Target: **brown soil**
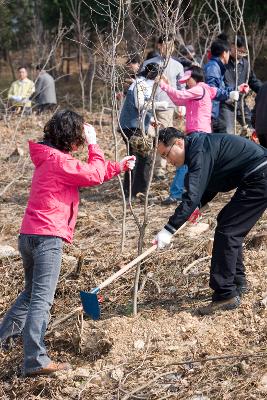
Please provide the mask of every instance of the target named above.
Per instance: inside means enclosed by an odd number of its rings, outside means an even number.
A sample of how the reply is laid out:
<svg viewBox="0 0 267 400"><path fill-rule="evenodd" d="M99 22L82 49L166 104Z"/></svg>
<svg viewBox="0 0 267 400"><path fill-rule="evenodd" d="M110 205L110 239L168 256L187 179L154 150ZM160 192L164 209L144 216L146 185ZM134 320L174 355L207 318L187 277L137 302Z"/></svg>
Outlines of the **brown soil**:
<svg viewBox="0 0 267 400"><path fill-rule="evenodd" d="M208 255L208 244L213 235L217 214L231 195L219 195L204 214L202 221L210 224L210 230L195 238L187 234L186 229L175 239L172 247L160 253L155 252L143 263L141 280L149 276L139 298L139 314L132 318L132 298L134 270L102 291L103 298L101 321L95 321L75 315L48 333L46 340L49 354L53 359L72 363L74 371L56 378L46 377L22 379L19 375L22 358L22 344L16 344L10 352L0 352L0 399L91 399L95 400L136 399L246 400L251 399L261 400L267 397L267 385L263 378L267 371L266 348L266 310L261 301L266 295L267 258L264 240L253 240L254 236L267 231L267 217L266 213L246 238L244 249L245 264L252 291L243 298L240 309L199 318L194 312L198 307L208 302L211 294L208 285L209 260L200 261L184 275L183 270L192 262ZM51 325L80 305L79 291L91 289L136 256L138 235L134 220L128 208L126 222L127 230L125 250L121 251L122 203L118 179L98 187L82 190L79 216L73 245L65 245L65 254L51 317ZM16 248L17 235L26 204L33 168L28 158L27 139L40 139L45 118L33 117L21 121L15 139L25 155L6 158L14 151L14 135L18 119L13 119L7 124L0 122L1 151L0 193L10 182L14 181L0 199L0 244L8 244ZM19 256L1 259L0 311L2 316L23 287L22 265ZM145 248L149 247L154 234L162 228L174 207L162 207L158 202L168 193L168 182L152 184L151 192L155 199L149 207L149 224L146 231ZM110 128L105 126L102 133L98 130L98 141L105 150L107 157L112 159L114 154L113 139ZM143 219L143 206L140 201L132 204L137 217ZM121 140L119 144L121 156L125 151ZM77 266L80 259L81 273L77 274ZM79 156L84 160L86 156L85 150ZM169 183L174 173L169 169Z"/></svg>

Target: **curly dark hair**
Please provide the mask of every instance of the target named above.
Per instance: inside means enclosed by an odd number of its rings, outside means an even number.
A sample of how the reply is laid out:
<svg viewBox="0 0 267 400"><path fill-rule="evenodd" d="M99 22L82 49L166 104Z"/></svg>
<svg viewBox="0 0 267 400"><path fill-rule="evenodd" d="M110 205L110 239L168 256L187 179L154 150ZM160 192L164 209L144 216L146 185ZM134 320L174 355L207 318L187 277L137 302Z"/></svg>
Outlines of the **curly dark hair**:
<svg viewBox="0 0 267 400"><path fill-rule="evenodd" d="M46 141L59 150L68 152L72 150L74 145L78 147L84 144L85 138L83 134L84 129L83 125L84 121L83 117L77 113L73 111L67 110L60 110L53 115L51 119L47 122L44 128L44 141Z"/></svg>

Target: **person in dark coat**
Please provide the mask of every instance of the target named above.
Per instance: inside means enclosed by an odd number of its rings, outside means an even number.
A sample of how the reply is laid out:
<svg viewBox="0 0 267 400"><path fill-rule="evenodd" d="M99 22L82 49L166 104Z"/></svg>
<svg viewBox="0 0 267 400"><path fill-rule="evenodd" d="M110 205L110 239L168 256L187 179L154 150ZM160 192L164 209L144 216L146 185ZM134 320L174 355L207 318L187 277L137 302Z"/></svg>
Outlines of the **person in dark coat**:
<svg viewBox="0 0 267 400"><path fill-rule="evenodd" d="M226 64L228 63L230 54L230 48L229 43L225 41L220 39L216 39L211 45L211 57L207 64L204 66L205 78L205 82L210 86L215 87L219 89L224 89L229 91L227 92L233 91L233 87L226 88L224 81L224 76L226 69ZM216 100L212 100L212 126L213 132L219 132L219 117L220 101Z"/></svg>
<svg viewBox="0 0 267 400"><path fill-rule="evenodd" d="M36 104L36 109L37 113L41 113L47 111L53 111L57 103L55 86L55 82L52 76L39 66L37 66L36 69L38 76L35 87L35 92L33 98Z"/></svg>
<svg viewBox="0 0 267 400"><path fill-rule="evenodd" d="M255 106L252 112L252 124L256 131L257 136L260 144L264 147L267 148L267 82L265 82L261 87L256 97L255 102Z"/></svg>
<svg viewBox="0 0 267 400"><path fill-rule="evenodd" d="M237 65L237 86L247 82L247 76L248 78L248 84L251 90L253 90L257 94L260 89L262 82L256 77L255 73L251 70L248 77L248 72L249 64L247 58L247 52L245 40L243 36L237 36L237 46L235 46L235 41L232 41L229 62L225 67L224 82L226 86L235 88L236 84L236 63ZM225 102L221 103L219 118L219 132L234 133L234 122L235 117L234 110L235 108L233 103ZM243 121L241 105L241 97L237 106L237 120L244 129L245 132L246 127L252 128L251 119L251 112L244 99L244 115L245 119Z"/></svg>
<svg viewBox="0 0 267 400"><path fill-rule="evenodd" d="M187 164L188 172L185 178L185 186L186 190L183 194L181 202L162 230L157 235L155 239L158 249L162 249L170 243L172 236L190 217L197 207L202 207L213 199L218 192L228 192L236 188L235 193L230 200L218 214L211 263L210 286L214 291L211 304L198 310L201 315L208 314L218 310L225 310L237 308L240 304L240 296L248 290L242 254L242 245L245 237L262 215L267 207L267 149L239 136L224 134L210 134L185 136L173 127L160 130L159 134L158 153L176 167Z"/></svg>

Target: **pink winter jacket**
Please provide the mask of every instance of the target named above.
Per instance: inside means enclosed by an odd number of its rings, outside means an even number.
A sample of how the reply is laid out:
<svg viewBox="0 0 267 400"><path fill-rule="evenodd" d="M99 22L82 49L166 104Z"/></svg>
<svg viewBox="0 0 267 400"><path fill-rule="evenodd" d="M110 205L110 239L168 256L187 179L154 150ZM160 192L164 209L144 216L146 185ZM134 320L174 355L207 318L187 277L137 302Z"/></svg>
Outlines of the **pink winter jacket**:
<svg viewBox="0 0 267 400"><path fill-rule="evenodd" d="M211 121L212 101L216 96L217 92L217 88L210 86L203 82L199 82L193 88L189 89L178 90L174 89L166 83L160 83L161 89L166 92L175 105L179 105L186 106L186 133L197 132L203 132L210 133L212 132L211 125Z"/></svg>
<svg viewBox="0 0 267 400"><path fill-rule="evenodd" d="M65 153L49 146L29 141L30 155L35 167L29 199L22 223L20 233L27 234L48 235L61 237L68 242L72 241L78 211L79 197L79 187L85 187L99 185L117 175L121 172L120 164L115 162L105 161L104 155L98 145L88 145L88 163L84 163L72 157L69 153Z"/></svg>

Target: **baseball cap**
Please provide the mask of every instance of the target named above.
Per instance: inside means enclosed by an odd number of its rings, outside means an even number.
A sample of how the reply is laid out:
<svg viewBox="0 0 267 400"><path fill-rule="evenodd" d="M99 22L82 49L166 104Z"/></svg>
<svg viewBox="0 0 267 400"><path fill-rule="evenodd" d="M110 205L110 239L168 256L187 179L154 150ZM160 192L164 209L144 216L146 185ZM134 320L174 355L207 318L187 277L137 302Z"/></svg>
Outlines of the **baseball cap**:
<svg viewBox="0 0 267 400"><path fill-rule="evenodd" d="M187 70L184 74L178 81L180 83L185 83L191 76L192 72L191 70Z"/></svg>

